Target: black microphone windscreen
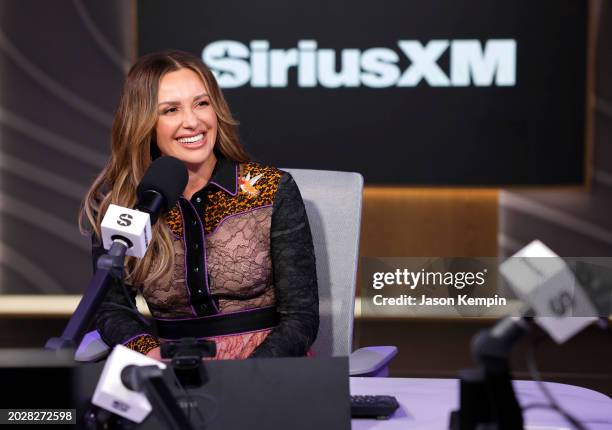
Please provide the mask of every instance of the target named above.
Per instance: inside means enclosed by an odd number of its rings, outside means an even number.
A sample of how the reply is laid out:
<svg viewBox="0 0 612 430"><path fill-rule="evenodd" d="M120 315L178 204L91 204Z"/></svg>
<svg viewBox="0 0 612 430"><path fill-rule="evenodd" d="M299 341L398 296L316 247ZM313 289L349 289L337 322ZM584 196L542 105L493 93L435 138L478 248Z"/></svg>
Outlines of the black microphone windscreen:
<svg viewBox="0 0 612 430"><path fill-rule="evenodd" d="M166 209L171 209L174 205L184 190L188 182L188 174L185 165L179 160L173 157L165 156L156 159L150 166L146 172L137 188L137 197L140 202L143 199L146 192L152 190L160 193L165 200L166 204Z"/></svg>

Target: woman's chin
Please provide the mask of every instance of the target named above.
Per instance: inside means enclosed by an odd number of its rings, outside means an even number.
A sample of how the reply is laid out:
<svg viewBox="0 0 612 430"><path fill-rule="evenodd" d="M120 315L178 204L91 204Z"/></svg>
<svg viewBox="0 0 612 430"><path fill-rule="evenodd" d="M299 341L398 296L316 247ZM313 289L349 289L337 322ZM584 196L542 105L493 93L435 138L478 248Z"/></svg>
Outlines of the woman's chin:
<svg viewBox="0 0 612 430"><path fill-rule="evenodd" d="M173 156L189 166L197 166L209 163L216 161L213 151L203 148L201 148L205 150L199 151L195 151L186 153L182 151L179 153L172 155Z"/></svg>

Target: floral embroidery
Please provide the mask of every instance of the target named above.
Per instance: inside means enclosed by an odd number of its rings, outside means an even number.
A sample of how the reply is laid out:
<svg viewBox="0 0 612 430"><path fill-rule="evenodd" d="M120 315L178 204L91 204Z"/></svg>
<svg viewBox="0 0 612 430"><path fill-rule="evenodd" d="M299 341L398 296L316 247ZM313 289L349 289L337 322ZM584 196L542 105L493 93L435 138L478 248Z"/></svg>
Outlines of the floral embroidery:
<svg viewBox="0 0 612 430"><path fill-rule="evenodd" d="M257 181L264 175L262 174L250 178L250 172L244 177L239 178L239 183L241 190L251 196L256 197L259 195L260 191L254 186Z"/></svg>

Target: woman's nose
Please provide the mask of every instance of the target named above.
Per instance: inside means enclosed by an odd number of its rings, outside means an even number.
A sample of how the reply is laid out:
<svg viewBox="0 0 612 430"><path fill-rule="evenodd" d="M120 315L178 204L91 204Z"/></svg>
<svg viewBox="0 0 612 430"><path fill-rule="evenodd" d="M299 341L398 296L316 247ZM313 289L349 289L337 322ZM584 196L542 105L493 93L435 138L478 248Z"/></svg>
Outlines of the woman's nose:
<svg viewBox="0 0 612 430"><path fill-rule="evenodd" d="M194 112L190 109L187 109L182 112L184 112L183 119L183 127L188 128L193 128L197 127L198 119Z"/></svg>

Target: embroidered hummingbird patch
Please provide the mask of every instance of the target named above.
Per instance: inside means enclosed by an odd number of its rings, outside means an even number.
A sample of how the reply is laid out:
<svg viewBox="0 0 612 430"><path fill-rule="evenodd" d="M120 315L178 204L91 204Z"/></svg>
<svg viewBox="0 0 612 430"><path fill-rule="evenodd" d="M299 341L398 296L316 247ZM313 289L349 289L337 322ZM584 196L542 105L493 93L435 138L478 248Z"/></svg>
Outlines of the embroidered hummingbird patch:
<svg viewBox="0 0 612 430"><path fill-rule="evenodd" d="M251 196L254 197L258 196L260 192L254 185L263 175L263 174L258 175L251 178L248 172L247 175L243 177L239 178L240 189Z"/></svg>

